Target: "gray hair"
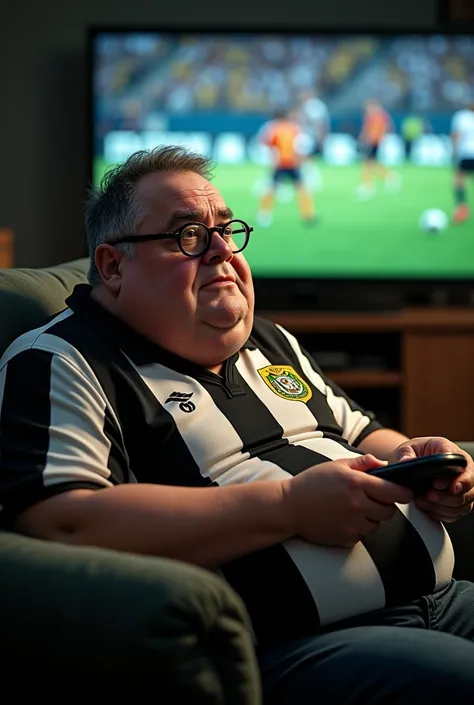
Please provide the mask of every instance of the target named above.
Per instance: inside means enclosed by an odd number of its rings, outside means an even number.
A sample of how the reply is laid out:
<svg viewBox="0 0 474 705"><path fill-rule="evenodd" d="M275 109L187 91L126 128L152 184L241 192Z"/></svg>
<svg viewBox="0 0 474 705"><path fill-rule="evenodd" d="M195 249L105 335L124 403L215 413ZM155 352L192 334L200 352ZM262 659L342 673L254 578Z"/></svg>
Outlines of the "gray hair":
<svg viewBox="0 0 474 705"><path fill-rule="evenodd" d="M95 264L95 250L101 244L111 239L136 233L146 214L145 205L141 203L136 194L136 187L139 180L146 175L157 172L195 172L208 179L212 178L213 164L209 158L177 146L160 146L153 149L137 151L124 162L107 170L99 186L90 190L85 206L85 226L90 258L90 266L88 274L88 281L93 286L100 284L102 280ZM136 244L130 243L123 243L115 246L129 257L134 257Z"/></svg>

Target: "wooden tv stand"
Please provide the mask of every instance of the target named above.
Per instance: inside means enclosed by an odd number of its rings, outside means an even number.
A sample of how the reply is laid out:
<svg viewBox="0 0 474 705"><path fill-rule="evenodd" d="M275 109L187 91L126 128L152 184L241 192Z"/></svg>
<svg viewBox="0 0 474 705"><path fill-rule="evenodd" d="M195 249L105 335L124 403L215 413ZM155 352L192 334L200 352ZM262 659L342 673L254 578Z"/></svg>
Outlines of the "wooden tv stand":
<svg viewBox="0 0 474 705"><path fill-rule="evenodd" d="M358 402L380 414L391 407L390 422L409 436L442 435L454 440L474 440L474 308L433 308L415 308L383 313L345 313L282 311L257 311L258 315L264 316L280 324L296 335L316 358L320 349L346 351L351 359L366 360L361 364L351 364L341 369L326 369L327 373ZM371 356L366 353L372 353L380 359L381 364L370 365Z"/></svg>

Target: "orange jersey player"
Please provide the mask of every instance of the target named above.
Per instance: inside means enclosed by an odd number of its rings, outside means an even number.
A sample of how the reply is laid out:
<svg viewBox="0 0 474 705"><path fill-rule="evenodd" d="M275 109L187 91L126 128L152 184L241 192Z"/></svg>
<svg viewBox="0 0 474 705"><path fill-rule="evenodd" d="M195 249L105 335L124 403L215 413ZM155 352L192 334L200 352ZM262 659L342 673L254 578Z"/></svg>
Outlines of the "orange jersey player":
<svg viewBox="0 0 474 705"><path fill-rule="evenodd" d="M277 185L285 181L291 181L298 193L298 204L301 217L304 222L310 223L314 222L314 208L311 195L303 183L300 167L303 157L298 147L298 142L302 135L302 131L299 125L290 118L289 114L285 112L278 115L276 119L265 124L260 134L261 142L271 148L274 157L272 180L269 190L264 195L261 201L257 218L260 225L265 228L271 224L275 198L275 192Z"/></svg>
<svg viewBox="0 0 474 705"><path fill-rule="evenodd" d="M393 131L393 124L390 116L376 100L368 100L365 105L362 128L359 137L363 158L361 177L361 182L357 190L358 197L362 199L369 199L375 195L375 180L378 176L385 183L385 189L389 191L396 191L400 186L400 176L389 169L379 161L379 149L383 140L389 132Z"/></svg>
<svg viewBox="0 0 474 705"><path fill-rule="evenodd" d="M298 124L284 117L272 121L265 126L262 135L262 141L267 145L272 148L275 160L275 170L298 170L301 163L302 158L296 149L298 138L301 134L301 130Z"/></svg>
<svg viewBox="0 0 474 705"><path fill-rule="evenodd" d="M377 156L377 151L384 137L389 133L392 128L392 122L388 113L375 101L367 101L360 138L361 141L373 158Z"/></svg>

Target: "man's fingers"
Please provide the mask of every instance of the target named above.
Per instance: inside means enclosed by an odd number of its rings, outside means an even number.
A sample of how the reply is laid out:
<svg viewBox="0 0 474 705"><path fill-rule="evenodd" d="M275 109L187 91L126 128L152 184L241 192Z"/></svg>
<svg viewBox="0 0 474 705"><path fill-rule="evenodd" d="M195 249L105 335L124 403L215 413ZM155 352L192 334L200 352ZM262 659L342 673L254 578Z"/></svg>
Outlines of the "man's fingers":
<svg viewBox="0 0 474 705"><path fill-rule="evenodd" d="M390 520L394 515L396 511L395 504L382 504L378 502L371 501L369 507L367 511L367 518L372 521L378 523Z"/></svg>
<svg viewBox="0 0 474 705"><path fill-rule="evenodd" d="M418 499L415 504L423 511L433 518L445 522L452 522L469 514L473 508L472 502L465 503L461 505L450 506L443 504L436 504L424 499Z"/></svg>
<svg viewBox="0 0 474 705"><path fill-rule="evenodd" d="M473 493L459 494L455 494L445 491L430 490L423 499L431 503L437 504L441 506L458 507L471 503L474 498L470 495Z"/></svg>
<svg viewBox="0 0 474 705"><path fill-rule="evenodd" d="M403 462L415 459L417 455L414 449L409 445L403 444L396 449L396 462Z"/></svg>
<svg viewBox="0 0 474 705"><path fill-rule="evenodd" d="M356 470L366 471L372 468L382 467L388 464L386 461L382 460L371 454L365 454L350 458L347 459L348 468Z"/></svg>
<svg viewBox="0 0 474 705"><path fill-rule="evenodd" d="M371 475L367 475L366 479L365 490L367 496L374 501L384 504L391 504L395 502L402 504L406 504L413 500L413 492L409 489L403 486Z"/></svg>
<svg viewBox="0 0 474 705"><path fill-rule="evenodd" d="M451 482L449 488L450 492L457 494L464 494L468 492L473 488L474 482L474 475L473 470L471 465L470 467L461 473L455 478Z"/></svg>
<svg viewBox="0 0 474 705"><path fill-rule="evenodd" d="M458 514L448 514L444 513L442 514L435 512L425 512L434 519L441 521L445 523L453 523L466 516L470 512Z"/></svg>
<svg viewBox="0 0 474 705"><path fill-rule="evenodd" d="M386 505L390 505L396 502L403 504L410 502L413 498L412 492L407 488L371 475L367 475L367 482L365 491L367 496L376 502L381 503ZM379 459L371 454L367 454L349 459L349 468L366 472L371 469L377 467L384 467L388 462Z"/></svg>

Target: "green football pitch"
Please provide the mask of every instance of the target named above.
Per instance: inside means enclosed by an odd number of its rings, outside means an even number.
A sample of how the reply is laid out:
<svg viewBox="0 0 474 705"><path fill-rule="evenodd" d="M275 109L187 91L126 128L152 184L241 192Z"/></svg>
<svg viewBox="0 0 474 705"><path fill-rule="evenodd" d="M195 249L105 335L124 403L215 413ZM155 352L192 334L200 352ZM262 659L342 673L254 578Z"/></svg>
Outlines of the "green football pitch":
<svg viewBox="0 0 474 705"><path fill-rule="evenodd" d="M461 225L450 225L439 234L426 233L419 226L420 215L427 209L440 208L450 217L453 209L452 172L449 168L402 166L395 170L400 177L400 188L394 192L386 191L379 181L374 198L359 201L356 194L360 171L360 166L334 167L320 164L321 188L313 193L318 220L314 226L303 225L299 216L296 197L290 186L285 189L286 198L276 201L272 225L266 228L259 227L256 219L262 183L268 176L268 169L251 164L237 166L219 165L215 171L214 182L237 218L245 220L255 228L245 254L255 275L278 277L288 276L347 277L452 277L469 278L474 276L474 218ZM99 180L105 168L99 161L96 165L95 183ZM474 210L474 185L470 183L468 189L469 200Z"/></svg>

